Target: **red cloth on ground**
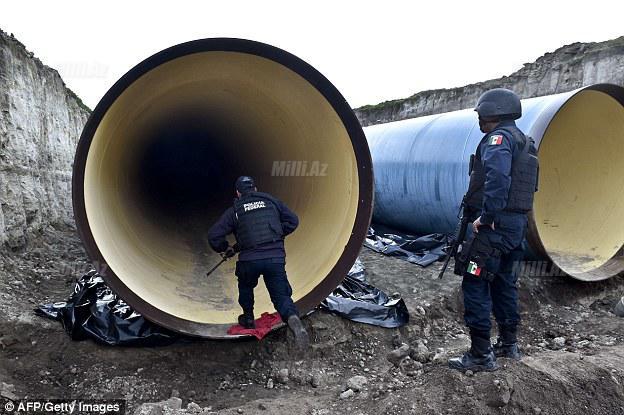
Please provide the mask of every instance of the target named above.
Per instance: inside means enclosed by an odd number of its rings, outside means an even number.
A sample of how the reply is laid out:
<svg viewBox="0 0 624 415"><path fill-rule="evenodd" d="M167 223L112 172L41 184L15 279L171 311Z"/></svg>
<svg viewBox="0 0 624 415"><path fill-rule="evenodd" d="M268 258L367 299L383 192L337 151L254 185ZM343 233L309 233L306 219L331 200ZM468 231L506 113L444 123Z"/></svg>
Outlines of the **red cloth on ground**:
<svg viewBox="0 0 624 415"><path fill-rule="evenodd" d="M250 335L255 336L259 341L270 332L274 326L278 325L282 322L281 318L277 312L272 314L266 313L262 313L261 317L255 320L256 329L247 329L238 324L232 326L227 330L227 334L232 335Z"/></svg>

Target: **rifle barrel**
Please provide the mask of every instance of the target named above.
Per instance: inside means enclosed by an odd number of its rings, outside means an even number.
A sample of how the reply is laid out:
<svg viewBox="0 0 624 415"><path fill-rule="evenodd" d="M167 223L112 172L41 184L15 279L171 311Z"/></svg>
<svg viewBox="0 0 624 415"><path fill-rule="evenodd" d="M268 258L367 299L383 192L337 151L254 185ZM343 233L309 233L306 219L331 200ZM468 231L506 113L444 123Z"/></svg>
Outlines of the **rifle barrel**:
<svg viewBox="0 0 624 415"><path fill-rule="evenodd" d="M226 261L227 258L224 257L224 258L209 270L206 274L206 276L208 276L218 268L222 263Z"/></svg>

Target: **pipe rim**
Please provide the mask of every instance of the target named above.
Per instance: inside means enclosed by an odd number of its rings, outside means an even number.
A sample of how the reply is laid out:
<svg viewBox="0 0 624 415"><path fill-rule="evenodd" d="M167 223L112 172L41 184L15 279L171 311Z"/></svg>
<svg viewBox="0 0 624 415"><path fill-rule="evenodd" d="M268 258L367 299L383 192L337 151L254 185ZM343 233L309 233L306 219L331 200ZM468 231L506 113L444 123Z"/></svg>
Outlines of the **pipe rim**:
<svg viewBox="0 0 624 415"><path fill-rule="evenodd" d="M214 324L200 323L174 316L153 306L129 289L117 275L106 265L106 261L99 249L90 228L84 201L84 182L87 157L95 132L108 109L127 87L147 72L171 60L198 52L236 52L254 55L274 61L295 72L321 93L337 114L349 135L357 163L359 200L351 235L340 258L325 278L312 290L296 302L301 315L309 313L342 282L358 255L370 223L373 207L373 175L371 154L362 128L353 111L336 87L323 75L309 64L291 53L267 44L246 39L230 38L205 38L175 45L154 54L133 67L112 86L98 103L86 123L77 145L72 176L72 202L77 230L92 263L113 291L149 320L174 331L189 335L217 339L228 339L246 336L223 335L231 324ZM274 329L284 326L279 324Z"/></svg>
<svg viewBox="0 0 624 415"><path fill-rule="evenodd" d="M574 97L584 91L595 91L604 93L617 101L624 107L624 88L615 84L605 83L600 83L582 87L565 94L565 98L560 104L556 106L556 110L545 114L537 125L531 132L535 140L538 152L545 134L553 121L564 108L566 103ZM621 273L624 268L624 246L617 253L602 265L594 269L590 272L576 272L572 274L563 270L569 277L582 281L591 282L606 280ZM550 262L559 268L558 263L548 252L542 241L535 218L533 209L529 214L528 219L528 227L526 238L528 244L532 252L543 258L547 258Z"/></svg>

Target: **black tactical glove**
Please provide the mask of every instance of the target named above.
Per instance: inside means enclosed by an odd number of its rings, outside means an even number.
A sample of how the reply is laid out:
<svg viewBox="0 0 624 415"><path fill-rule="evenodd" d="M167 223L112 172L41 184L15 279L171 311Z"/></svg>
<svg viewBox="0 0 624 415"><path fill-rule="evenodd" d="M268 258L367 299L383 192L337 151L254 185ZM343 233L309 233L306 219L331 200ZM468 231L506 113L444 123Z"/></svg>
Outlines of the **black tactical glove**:
<svg viewBox="0 0 624 415"><path fill-rule="evenodd" d="M221 255L224 259L228 259L234 256L236 253L234 249L234 248L229 246L225 251L221 253Z"/></svg>

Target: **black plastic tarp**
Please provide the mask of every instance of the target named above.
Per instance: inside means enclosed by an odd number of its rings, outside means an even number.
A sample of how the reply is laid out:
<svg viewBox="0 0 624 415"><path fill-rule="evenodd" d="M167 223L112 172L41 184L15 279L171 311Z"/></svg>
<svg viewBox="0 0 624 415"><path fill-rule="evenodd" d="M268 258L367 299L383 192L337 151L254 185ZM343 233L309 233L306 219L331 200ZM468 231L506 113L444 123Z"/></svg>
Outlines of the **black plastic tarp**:
<svg viewBox="0 0 624 415"><path fill-rule="evenodd" d="M403 299L390 297L384 292L367 283L363 265L358 258L344 280L321 304L322 308L353 321L389 328L399 327L409 323L409 314Z"/></svg>
<svg viewBox="0 0 624 415"><path fill-rule="evenodd" d="M394 233L385 233L379 236L371 226L363 245L377 252L390 256L396 256L409 262L425 267L439 260L445 256L444 248L448 245L448 235L437 233L418 237L414 236Z"/></svg>
<svg viewBox="0 0 624 415"><path fill-rule="evenodd" d="M112 291L98 274L93 270L83 276L75 283L73 291L66 302L42 305L35 309L36 314L60 321L73 340L83 340L89 338L108 345L135 346L150 346L167 345L183 337L187 337L171 331L147 320L139 313L135 311Z"/></svg>
<svg viewBox="0 0 624 415"><path fill-rule="evenodd" d="M96 271L92 270L77 280L67 301L41 305L34 310L36 314L59 321L73 340L93 339L103 344L122 346L154 346L167 345L181 339L192 340L193 338L174 332L147 320L115 294ZM363 265L358 259L343 282L320 306L326 309L354 321L385 327L398 327L407 323L409 319L408 311L402 299L388 297L384 292L366 283Z"/></svg>

